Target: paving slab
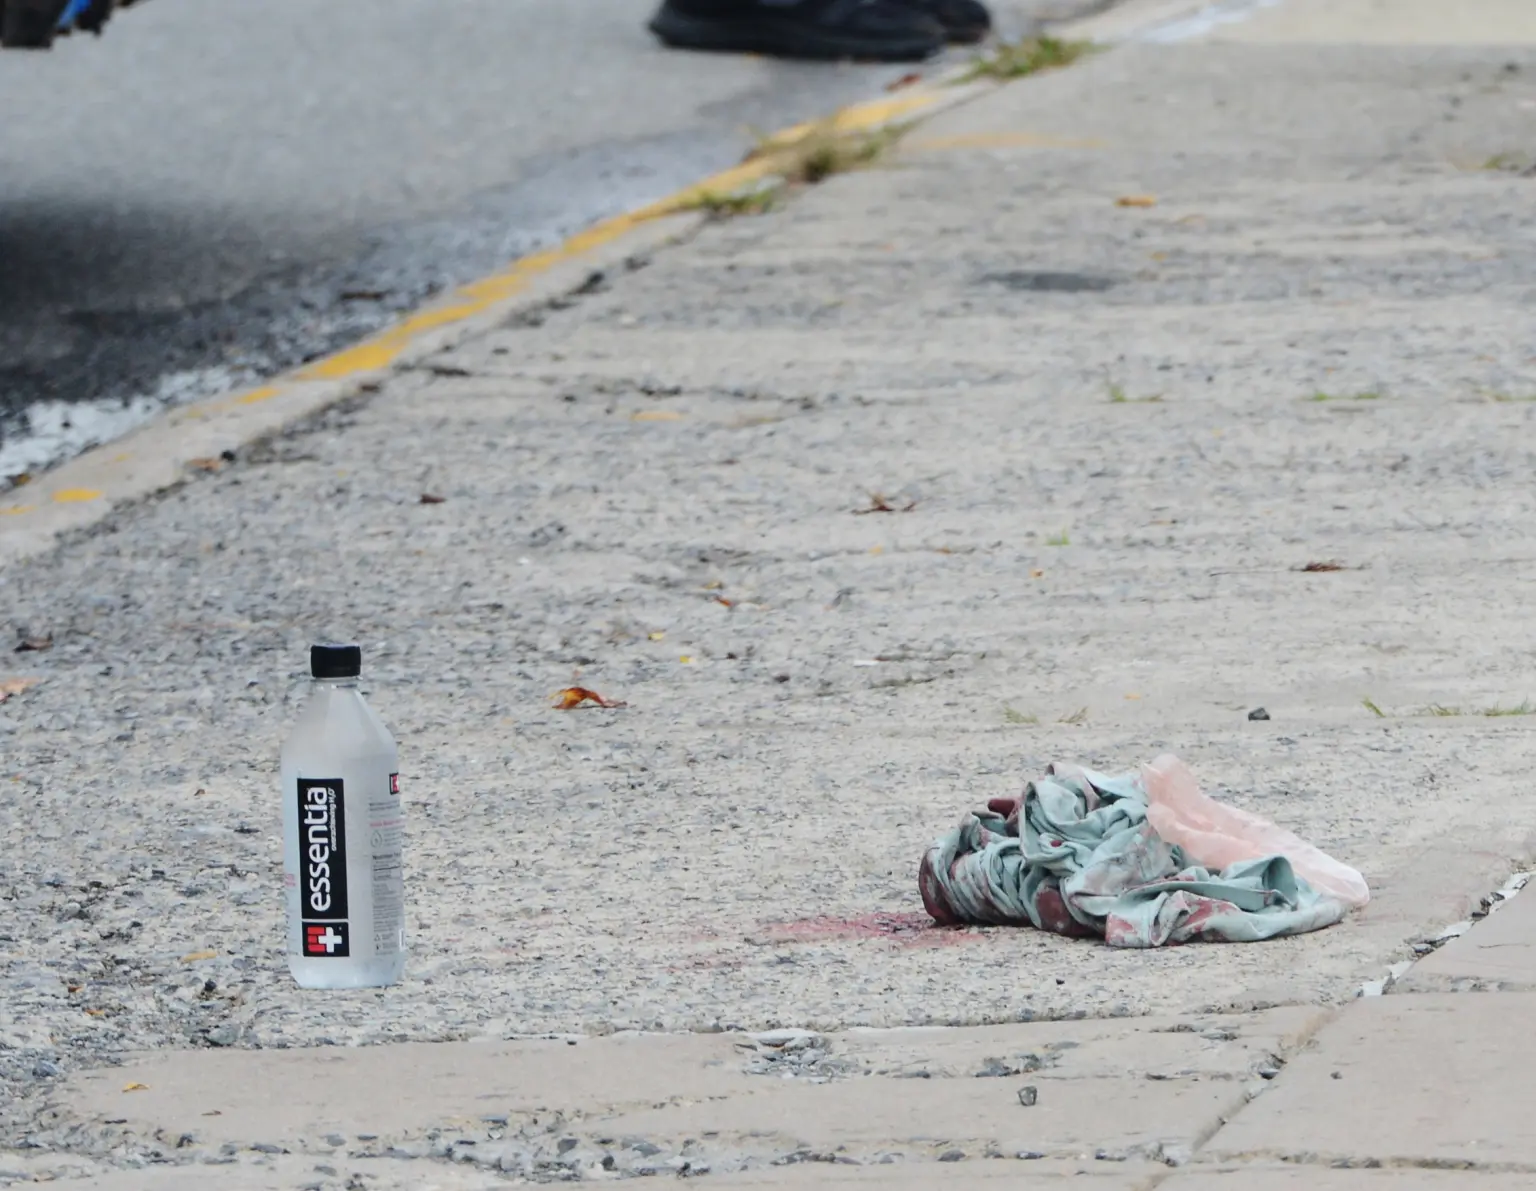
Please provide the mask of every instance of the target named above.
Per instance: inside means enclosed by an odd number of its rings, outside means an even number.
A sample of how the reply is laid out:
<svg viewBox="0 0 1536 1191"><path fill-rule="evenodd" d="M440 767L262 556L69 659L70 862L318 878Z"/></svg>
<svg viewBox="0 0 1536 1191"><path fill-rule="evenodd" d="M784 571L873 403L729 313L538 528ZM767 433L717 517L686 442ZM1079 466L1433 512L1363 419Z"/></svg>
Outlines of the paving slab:
<svg viewBox="0 0 1536 1191"><path fill-rule="evenodd" d="M1532 1130L1526 1084L1536 1064L1536 1034L1524 1026L1536 1018L1536 993L1503 993L1475 995L1433 994L1368 998L1353 1004L1319 1032L1311 1045L1289 1063L1282 1078L1214 1136L1202 1154L1216 1160L1266 1158L1313 1163L1434 1164L1536 1172L1536 1130Z"/></svg>
<svg viewBox="0 0 1536 1191"><path fill-rule="evenodd" d="M372 1159L364 1161L328 1160L324 1157L280 1155L238 1159L220 1159L214 1164L195 1162L181 1165L157 1164L136 1169L115 1169L103 1166L86 1173L53 1163L23 1163L0 1153L0 1188L45 1185L53 1191L294 1191L343 1191L348 1188L372 1191L496 1191L509 1185L507 1177L458 1163Z"/></svg>
<svg viewBox="0 0 1536 1191"><path fill-rule="evenodd" d="M973 1188L1030 1191L1053 1191L1079 1187L1083 1191L1142 1191L1154 1187L1167 1168L1099 1161L1063 1162L1044 1160L1011 1161L960 1164L944 1168L900 1164L854 1167L819 1163L717 1176L710 1185L768 1191L861 1191L866 1188L892 1188L898 1191L928 1191L936 1186L966 1191Z"/></svg>
<svg viewBox="0 0 1536 1191"><path fill-rule="evenodd" d="M318 1161L312 1157L277 1156L257 1163L158 1165L138 1170L101 1169L88 1174L71 1173L67 1169L39 1166L26 1173L55 1191L278 1191L336 1191L360 1187L370 1191L495 1191L510 1185L507 1177L460 1163L380 1158ZM867 1167L814 1162L753 1171L709 1175L707 1185L768 1191L860 1191L865 1188L891 1188L895 1191L926 1191L940 1181L945 1188L1020 1191L1150 1191L1166 1167L1096 1161L1009 1160L936 1166L896 1162ZM7 1181L6 1155L0 1153L0 1187L25 1184Z"/></svg>
<svg viewBox="0 0 1536 1191"><path fill-rule="evenodd" d="M1189 1153L1243 1103L1327 1018L1316 1008L1286 1008L1256 1014L1027 1024L972 1029L864 1031L832 1036L795 1031L764 1035L646 1036L249 1051L208 1050L153 1053L113 1069L80 1074L61 1090L34 1139L81 1154L138 1153L148 1162L308 1152L321 1159L448 1158L511 1170L547 1163L673 1172L683 1163L720 1170L823 1158L848 1162L964 1160L1029 1155L1115 1164Z"/></svg>
<svg viewBox="0 0 1536 1191"><path fill-rule="evenodd" d="M1463 989L1512 991L1536 989L1536 888L1522 891L1462 934L1419 961L1394 986L1395 991L1406 992Z"/></svg>
<svg viewBox="0 0 1536 1191"><path fill-rule="evenodd" d="M1228 23L1213 22L1209 35L1212 40L1294 42L1310 44L1477 46L1536 45L1536 10L1525 0L1456 0L1455 4L1436 0L1287 0L1279 5L1256 5L1247 20Z"/></svg>
<svg viewBox="0 0 1536 1191"><path fill-rule="evenodd" d="M1193 1168L1177 1173L1156 1185L1159 1191L1529 1191L1531 1176L1525 1173L1499 1173L1432 1170L1416 1168L1371 1169L1341 1169L1313 1165L1272 1168L1244 1165L1212 1170Z"/></svg>

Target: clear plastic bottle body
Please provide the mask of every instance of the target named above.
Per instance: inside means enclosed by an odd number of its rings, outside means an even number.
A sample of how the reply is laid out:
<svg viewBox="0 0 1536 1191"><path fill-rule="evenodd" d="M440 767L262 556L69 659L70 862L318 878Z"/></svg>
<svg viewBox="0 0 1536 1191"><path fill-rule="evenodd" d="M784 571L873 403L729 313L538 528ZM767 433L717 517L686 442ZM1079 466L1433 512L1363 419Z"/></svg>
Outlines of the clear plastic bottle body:
<svg viewBox="0 0 1536 1191"><path fill-rule="evenodd" d="M379 987L400 981L406 963L402 842L403 816L398 781L398 750L387 728L358 693L356 679L318 680L281 752L281 769L288 960L291 974L301 987L320 989Z"/></svg>

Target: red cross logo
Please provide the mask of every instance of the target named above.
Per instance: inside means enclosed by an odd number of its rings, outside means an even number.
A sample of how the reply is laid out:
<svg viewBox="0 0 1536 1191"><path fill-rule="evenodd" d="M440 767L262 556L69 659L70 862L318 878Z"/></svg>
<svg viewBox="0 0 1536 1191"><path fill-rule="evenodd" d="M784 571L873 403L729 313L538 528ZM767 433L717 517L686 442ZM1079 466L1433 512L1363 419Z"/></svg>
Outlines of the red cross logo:
<svg viewBox="0 0 1536 1191"><path fill-rule="evenodd" d="M345 943L344 936L335 932L330 926L307 925L305 929L306 933L306 954L317 955L323 954L328 956L334 954L336 949Z"/></svg>

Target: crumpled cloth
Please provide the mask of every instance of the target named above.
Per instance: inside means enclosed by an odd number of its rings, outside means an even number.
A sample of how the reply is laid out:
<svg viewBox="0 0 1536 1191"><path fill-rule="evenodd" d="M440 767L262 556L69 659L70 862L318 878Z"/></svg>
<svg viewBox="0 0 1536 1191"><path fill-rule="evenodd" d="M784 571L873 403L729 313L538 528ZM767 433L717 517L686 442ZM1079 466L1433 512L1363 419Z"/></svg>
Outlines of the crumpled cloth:
<svg viewBox="0 0 1536 1191"><path fill-rule="evenodd" d="M1102 936L1112 947L1147 948L1199 940L1245 942L1313 931L1338 923L1348 910L1345 902L1312 889L1281 855L1239 862L1218 873L1191 863L1182 850L1162 839L1147 820L1147 796L1139 773L1108 776L1073 766L1052 765L1045 776L1028 784L1022 797L993 800L985 811L966 814L957 828L928 848L920 866L919 885L927 913L939 924L1027 925L1069 936Z"/></svg>

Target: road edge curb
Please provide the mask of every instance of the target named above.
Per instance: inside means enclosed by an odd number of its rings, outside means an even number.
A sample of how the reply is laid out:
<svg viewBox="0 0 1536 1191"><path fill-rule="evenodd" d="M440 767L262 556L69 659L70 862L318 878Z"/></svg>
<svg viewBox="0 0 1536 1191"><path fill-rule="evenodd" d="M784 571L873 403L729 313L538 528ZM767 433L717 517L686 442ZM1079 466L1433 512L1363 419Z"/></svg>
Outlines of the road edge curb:
<svg viewBox="0 0 1536 1191"><path fill-rule="evenodd" d="M770 175L772 162L760 157L708 176L652 203L604 220L549 249L521 257L501 271L466 284L357 343L272 378L255 387L165 409L129 433L88 450L0 498L0 569L51 550L70 534L89 530L120 510L218 468L226 456L279 433L335 405L382 388L390 375L486 332L520 312L574 292L594 272L685 240L710 218L694 207L700 195L737 191ZM988 85L955 86L950 71L927 84L842 108L826 117L785 128L769 139L784 144L829 121L839 132L872 129L904 119L930 116L993 89Z"/></svg>

